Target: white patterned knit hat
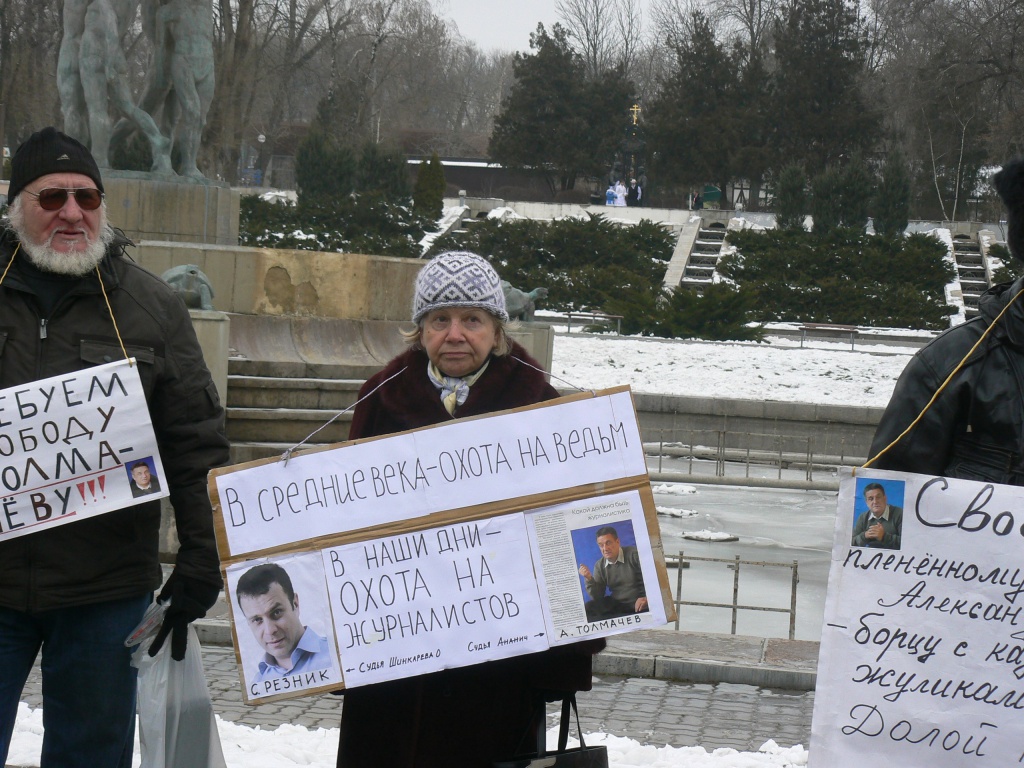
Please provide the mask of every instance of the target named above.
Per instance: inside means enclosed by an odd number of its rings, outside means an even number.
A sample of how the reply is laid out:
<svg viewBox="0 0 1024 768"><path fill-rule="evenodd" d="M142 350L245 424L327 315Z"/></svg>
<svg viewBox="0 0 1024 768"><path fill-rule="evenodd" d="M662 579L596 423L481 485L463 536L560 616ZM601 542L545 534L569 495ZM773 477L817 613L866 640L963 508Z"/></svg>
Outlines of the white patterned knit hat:
<svg viewBox="0 0 1024 768"><path fill-rule="evenodd" d="M417 323L432 310L448 307L474 307L483 309L505 322L509 321L504 294L499 276L485 259L471 252L453 251L439 254L422 268L417 276L412 309L412 320Z"/></svg>

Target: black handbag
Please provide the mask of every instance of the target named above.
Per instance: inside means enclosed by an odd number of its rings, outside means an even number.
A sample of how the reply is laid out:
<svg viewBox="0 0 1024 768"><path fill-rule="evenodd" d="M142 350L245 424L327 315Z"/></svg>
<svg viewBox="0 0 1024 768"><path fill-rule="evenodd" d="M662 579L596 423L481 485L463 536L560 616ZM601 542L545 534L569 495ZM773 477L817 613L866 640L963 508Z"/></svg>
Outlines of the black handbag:
<svg viewBox="0 0 1024 768"><path fill-rule="evenodd" d="M537 751L531 755L494 762L493 768L605 768L609 767L607 748L603 746L587 746L584 741L574 693L562 700L562 705L557 752L546 752L545 728L538 728ZM570 724L570 708L575 717L580 744L579 748L566 748ZM546 714L542 703L540 710L542 724Z"/></svg>

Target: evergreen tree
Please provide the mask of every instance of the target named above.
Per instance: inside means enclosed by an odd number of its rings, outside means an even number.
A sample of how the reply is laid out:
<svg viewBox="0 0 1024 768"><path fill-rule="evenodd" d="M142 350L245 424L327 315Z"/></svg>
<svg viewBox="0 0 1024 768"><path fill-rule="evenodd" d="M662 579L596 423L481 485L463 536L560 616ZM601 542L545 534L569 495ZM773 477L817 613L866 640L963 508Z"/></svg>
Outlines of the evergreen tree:
<svg viewBox="0 0 1024 768"><path fill-rule="evenodd" d="M783 168L778 177L775 195L776 226L780 229L802 230L804 225L808 202L806 188L806 177L803 170L799 165L792 164Z"/></svg>
<svg viewBox="0 0 1024 768"><path fill-rule="evenodd" d="M443 199L446 187L443 167L438 155L435 151L429 161L420 164L413 193L414 209L419 212L434 219L440 218L443 208Z"/></svg>
<svg viewBox="0 0 1024 768"><path fill-rule="evenodd" d="M676 287L664 303L659 314L660 321L655 335L671 338L699 338L709 340L762 340L764 330L758 325L747 325L756 308L756 296L751 292L744 292L725 284L708 285L701 296L686 287Z"/></svg>
<svg viewBox="0 0 1024 768"><path fill-rule="evenodd" d="M295 166L296 180L300 204L320 204L338 200L351 193L353 189L355 162L351 152L347 147L338 147L332 140L319 130L312 130L300 144L296 152Z"/></svg>
<svg viewBox="0 0 1024 768"><path fill-rule="evenodd" d="M733 58L740 62L737 94L734 100L738 141L732 159L734 177L747 179L750 183L749 210L758 210L760 206L761 183L771 165L771 155L768 145L770 118L773 100L771 79L760 53L737 42L734 46Z"/></svg>
<svg viewBox="0 0 1024 768"><path fill-rule="evenodd" d="M869 209L873 193L873 180L860 154L856 153L841 174L841 221L844 226L861 231L865 229L869 215Z"/></svg>
<svg viewBox="0 0 1024 768"><path fill-rule="evenodd" d="M514 83L495 120L488 151L492 159L507 167L534 171L543 175L552 191L573 189L577 176L583 173L600 173L621 136L621 127L632 101L632 88L621 68L607 72L595 81L587 81L580 57L573 51L564 28L556 24L549 35L541 23L530 39L531 54L516 53L513 65Z"/></svg>
<svg viewBox="0 0 1024 768"><path fill-rule="evenodd" d="M862 95L859 82L863 73L867 41L862 34L854 0L788 0L774 34L775 54L772 149L778 164L802 159L812 175L858 148L870 146L878 132L879 118Z"/></svg>
<svg viewBox="0 0 1024 768"><path fill-rule="evenodd" d="M378 195L389 201L401 201L410 198L407 158L399 151L390 151L373 142L367 142L363 147L355 172L355 188L358 193Z"/></svg>
<svg viewBox="0 0 1024 768"><path fill-rule="evenodd" d="M811 182L811 209L813 221L813 231L817 234L826 234L838 228L842 223L842 197L843 173L831 165L813 178Z"/></svg>
<svg viewBox="0 0 1024 768"><path fill-rule="evenodd" d="M648 131L652 147L658 154L657 166L659 175L685 185L702 185L706 182L714 182L723 190L732 177L732 162L743 123L738 96L738 63L717 39L709 17L698 9L691 14L692 32L689 38L676 41L672 74L665 82L649 108Z"/></svg>
<svg viewBox="0 0 1024 768"><path fill-rule="evenodd" d="M889 153L883 166L880 181L874 203L874 227L876 234L888 237L897 237L902 235L908 225L911 187L907 165L901 153L896 150Z"/></svg>

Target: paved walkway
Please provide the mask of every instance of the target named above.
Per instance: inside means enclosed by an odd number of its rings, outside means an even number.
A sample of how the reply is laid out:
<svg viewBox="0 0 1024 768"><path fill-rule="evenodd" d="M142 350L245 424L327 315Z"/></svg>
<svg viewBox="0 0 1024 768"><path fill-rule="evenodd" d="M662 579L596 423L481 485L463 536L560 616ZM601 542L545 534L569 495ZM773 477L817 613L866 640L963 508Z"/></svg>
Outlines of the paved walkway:
<svg viewBox="0 0 1024 768"><path fill-rule="evenodd" d="M754 752L769 738L786 747L798 744L808 747L818 643L659 630L646 630L611 639L607 650L595 658L594 689L578 696L583 732L600 731L655 745L725 747ZM235 654L231 647L211 644L211 637L223 636L224 627L205 627L203 657L215 711L224 720L266 729L289 723L310 727L337 728L344 698L326 695L287 700L250 707L242 702ZM22 699L33 708L42 704L38 665L30 677ZM554 704L549 712L550 725L557 721Z"/></svg>

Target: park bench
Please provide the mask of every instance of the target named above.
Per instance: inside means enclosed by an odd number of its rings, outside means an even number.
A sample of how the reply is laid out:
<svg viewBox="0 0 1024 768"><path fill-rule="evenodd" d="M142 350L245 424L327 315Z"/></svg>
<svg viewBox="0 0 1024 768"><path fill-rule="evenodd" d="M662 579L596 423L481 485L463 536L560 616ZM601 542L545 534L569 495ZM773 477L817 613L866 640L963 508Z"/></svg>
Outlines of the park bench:
<svg viewBox="0 0 1024 768"><path fill-rule="evenodd" d="M800 333L800 345L803 349L804 342L808 335L825 336L848 336L851 344L851 351L854 349L855 341L859 331L855 326L839 324L811 323L804 323L799 327Z"/></svg>
<svg viewBox="0 0 1024 768"><path fill-rule="evenodd" d="M579 310L577 311L571 311L566 313L567 323L567 332L571 332L573 317L577 318L590 319L590 324L595 324L599 323L606 324L610 327L611 322L615 320L616 334L621 336L621 321L624 317L620 315L615 315L593 310Z"/></svg>

